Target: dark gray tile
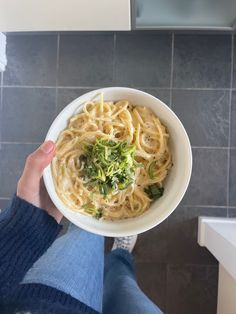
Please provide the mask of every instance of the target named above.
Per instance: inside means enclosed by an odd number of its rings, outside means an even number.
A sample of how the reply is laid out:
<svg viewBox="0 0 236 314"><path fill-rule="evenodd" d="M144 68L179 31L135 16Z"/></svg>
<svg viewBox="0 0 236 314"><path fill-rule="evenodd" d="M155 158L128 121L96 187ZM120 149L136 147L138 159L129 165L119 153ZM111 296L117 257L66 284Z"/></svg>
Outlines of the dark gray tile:
<svg viewBox="0 0 236 314"><path fill-rule="evenodd" d="M0 186L0 197L5 197L7 198L12 196L16 189L16 184L22 172L26 157L28 156L28 154L35 150L37 146L32 144L1 144L0 147L0 176L2 184Z"/></svg>
<svg viewBox="0 0 236 314"><path fill-rule="evenodd" d="M229 217L236 218L236 207L234 208L230 208L228 209Z"/></svg>
<svg viewBox="0 0 236 314"><path fill-rule="evenodd" d="M80 89L74 88L60 88L58 89L57 106L57 113L59 113L61 111L71 102L82 95L94 89L92 88L78 88Z"/></svg>
<svg viewBox="0 0 236 314"><path fill-rule="evenodd" d="M104 247L105 254L109 253L111 250L114 242L114 238L109 237L105 237L105 249Z"/></svg>
<svg viewBox="0 0 236 314"><path fill-rule="evenodd" d="M168 227L168 223L166 219L165 221L160 224L154 228L150 230L139 235L136 246L135 247L134 253L135 259L137 262L151 262L162 263L166 262L167 256L167 243Z"/></svg>
<svg viewBox="0 0 236 314"><path fill-rule="evenodd" d="M227 149L203 149L197 148L193 150L193 170L192 175L188 189L183 200L183 203L189 205L206 205L226 206L227 182Z"/></svg>
<svg viewBox="0 0 236 314"><path fill-rule="evenodd" d="M144 263L139 263L136 263L136 271L138 283L143 292L163 311L165 311L166 297L166 266L167 265L154 262Z"/></svg>
<svg viewBox="0 0 236 314"><path fill-rule="evenodd" d="M219 88L230 87L231 59L231 35L176 35L174 45L174 61L173 84L174 87L192 87L199 88L203 87L208 88Z"/></svg>
<svg viewBox="0 0 236 314"><path fill-rule="evenodd" d="M96 34L82 35L62 35L60 39L59 73L58 77L59 85L62 86L107 86L112 84L113 76L113 60L114 40L112 34Z"/></svg>
<svg viewBox="0 0 236 314"><path fill-rule="evenodd" d="M57 45L57 35L12 35L7 37L7 52L8 62L6 70L4 74L4 85L8 85L53 86L56 84L56 67Z"/></svg>
<svg viewBox="0 0 236 314"><path fill-rule="evenodd" d="M169 87L170 85L171 48L171 35L151 34L141 33L135 34L131 33L127 34L118 34L116 41L115 75L115 81L116 85L125 86L148 87Z"/></svg>
<svg viewBox="0 0 236 314"><path fill-rule="evenodd" d="M236 147L236 91L234 91L232 92L231 109L231 145L232 147Z"/></svg>
<svg viewBox="0 0 236 314"><path fill-rule="evenodd" d="M1 132L2 126L2 118L3 120L2 115L2 89L0 86L0 141L2 141L2 130Z"/></svg>
<svg viewBox="0 0 236 314"><path fill-rule="evenodd" d="M230 164L229 181L229 205L232 206L236 206L236 150L234 149L233 148L230 152Z"/></svg>
<svg viewBox="0 0 236 314"><path fill-rule="evenodd" d="M229 120L229 92L224 90L173 90L172 99L172 108L182 122L190 138L190 141L193 146L228 146Z"/></svg>
<svg viewBox="0 0 236 314"><path fill-rule="evenodd" d="M143 89L139 89L141 90L148 93L164 102L165 104L169 106L170 104L170 90L168 89L149 88L145 88Z"/></svg>
<svg viewBox="0 0 236 314"><path fill-rule="evenodd" d="M68 219L63 216L63 217L60 223L63 227L63 228L59 234L58 233L58 237L64 236L63 235L67 232L70 222Z"/></svg>
<svg viewBox="0 0 236 314"><path fill-rule="evenodd" d="M167 270L167 284L166 307L166 314L197 314L201 313L208 314L216 314L217 298L218 266L198 266L194 265L190 266L186 265L168 265Z"/></svg>
<svg viewBox="0 0 236 314"><path fill-rule="evenodd" d="M205 264L216 264L217 262L215 258L210 253L207 249L202 247L197 243L198 231L198 216L204 216L227 217L227 208L192 207L187 207L179 206L171 215L168 219L167 246L167 255L169 263L178 263Z"/></svg>
<svg viewBox="0 0 236 314"><path fill-rule="evenodd" d="M11 201L10 199L1 199L0 197L0 212L6 208L10 205Z"/></svg>
<svg viewBox="0 0 236 314"><path fill-rule="evenodd" d="M33 88L4 88L3 93L3 107L2 136L2 140L9 142L11 141L16 142L39 142L43 140L54 117L55 113L55 89Z"/></svg>
<svg viewBox="0 0 236 314"><path fill-rule="evenodd" d="M234 59L233 68L233 87L236 88L236 40L235 42L236 36L234 36L234 49L233 47L234 54L233 61Z"/></svg>

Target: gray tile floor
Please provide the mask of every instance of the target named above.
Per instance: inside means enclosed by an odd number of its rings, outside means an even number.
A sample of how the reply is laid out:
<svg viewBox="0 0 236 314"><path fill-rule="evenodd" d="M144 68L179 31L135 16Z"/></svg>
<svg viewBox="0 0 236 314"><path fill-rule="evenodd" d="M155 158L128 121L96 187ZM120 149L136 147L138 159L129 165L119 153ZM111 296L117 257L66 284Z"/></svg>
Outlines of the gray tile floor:
<svg viewBox="0 0 236 314"><path fill-rule="evenodd" d="M149 92L167 103L177 114L185 125L193 147L193 174L188 191L181 204L169 218L159 226L140 236L135 251L137 274L141 287L167 314L216 314L217 275L218 267L216 261L206 249L200 248L197 244L197 217L200 215L236 217L236 89L236 63L233 59L236 52L233 35L186 35L150 32L120 33L92 33L76 34L8 35L8 67L1 79L0 103L0 208L5 207L15 189L16 182L21 172L26 155L42 141L52 120L61 109L72 100L87 91L104 86L132 86Z"/></svg>

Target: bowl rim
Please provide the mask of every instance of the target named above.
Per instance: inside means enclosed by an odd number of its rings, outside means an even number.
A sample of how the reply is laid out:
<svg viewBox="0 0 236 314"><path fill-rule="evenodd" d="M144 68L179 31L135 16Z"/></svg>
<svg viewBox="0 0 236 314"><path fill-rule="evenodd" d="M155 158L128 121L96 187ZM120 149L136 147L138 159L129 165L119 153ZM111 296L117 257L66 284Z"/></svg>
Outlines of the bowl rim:
<svg viewBox="0 0 236 314"><path fill-rule="evenodd" d="M161 220L158 216L158 219L149 222L149 224L144 224L136 230L124 231L120 228L119 232L106 231L94 228L94 227L80 221L76 220L76 218L70 216L71 210L69 209L64 210L59 204L63 202L59 198L55 190L54 184L50 184L49 172L48 168L51 168L51 162L48 167L44 169L43 173L43 177L46 189L51 199L55 205L59 210L67 219L81 228L87 231L97 234L105 236L113 237L122 236L127 236L142 233L153 228L165 220L177 207L185 194L190 182L192 171L192 151L190 141L187 133L182 123L175 113L171 110L172 109L168 106L158 98L148 93L138 89L126 87L105 87L103 88L95 89L81 95L72 101L63 108L57 115L53 121L46 135L45 140L49 140L52 138L50 136L55 127L55 125L61 118L60 116L66 111L69 106L73 106L73 104L78 102L79 99L87 95L92 94L98 94L102 92L106 93L106 91L124 91L128 92L130 91L141 94L146 94L150 99L150 97L159 101L161 105L165 107L171 113L178 123L180 128L184 135L185 139L188 157L188 171L185 180L185 185L182 189L181 193L179 193L174 204L170 210L166 210L163 214ZM122 227L122 219L117 221L114 221L111 223L120 222ZM92 216L88 218L94 219ZM139 217L129 218L134 219ZM78 107L80 106L78 103Z"/></svg>

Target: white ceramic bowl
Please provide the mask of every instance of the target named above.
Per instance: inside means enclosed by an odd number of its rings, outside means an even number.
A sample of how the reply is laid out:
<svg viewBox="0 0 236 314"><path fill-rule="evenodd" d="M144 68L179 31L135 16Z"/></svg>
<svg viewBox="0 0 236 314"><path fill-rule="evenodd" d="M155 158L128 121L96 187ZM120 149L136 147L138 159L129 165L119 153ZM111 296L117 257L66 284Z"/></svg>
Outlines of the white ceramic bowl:
<svg viewBox="0 0 236 314"><path fill-rule="evenodd" d="M69 104L64 109L56 118L49 129L46 139L56 141L60 132L66 128L68 120L74 113L80 111L84 102L92 98L100 92L104 92L104 99L113 101L121 99L126 99L137 105L147 106L153 110L167 127L170 134L170 147L174 164L169 173L165 182L165 191L163 196L152 204L150 208L141 216L134 218L116 221L111 221L97 220L91 217L86 216L68 209L58 197L55 190L50 165L45 169L43 177L48 192L52 200L58 209L62 212L65 217L76 225L88 231L105 236L126 236L141 233L150 229L159 224L169 216L175 209L183 197L188 186L191 175L192 167L192 156L190 143L186 132L182 124L178 118L169 107L158 99L145 92L135 89L119 87L108 87L86 93Z"/></svg>

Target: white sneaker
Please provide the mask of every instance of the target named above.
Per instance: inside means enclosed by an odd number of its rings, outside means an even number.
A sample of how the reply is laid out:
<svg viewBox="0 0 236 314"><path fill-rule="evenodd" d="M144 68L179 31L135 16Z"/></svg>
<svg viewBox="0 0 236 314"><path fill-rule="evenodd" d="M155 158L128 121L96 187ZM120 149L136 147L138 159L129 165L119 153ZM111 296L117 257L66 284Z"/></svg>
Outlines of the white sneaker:
<svg viewBox="0 0 236 314"><path fill-rule="evenodd" d="M114 239L114 242L111 250L119 249L123 249L129 251L130 253L132 252L137 240L137 235L133 235L135 236L118 237Z"/></svg>

